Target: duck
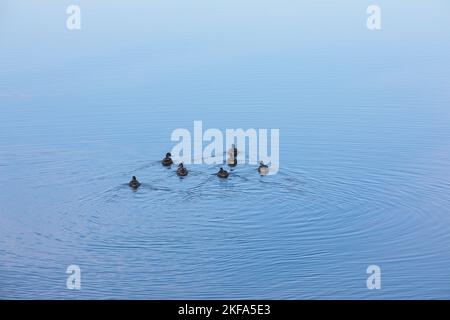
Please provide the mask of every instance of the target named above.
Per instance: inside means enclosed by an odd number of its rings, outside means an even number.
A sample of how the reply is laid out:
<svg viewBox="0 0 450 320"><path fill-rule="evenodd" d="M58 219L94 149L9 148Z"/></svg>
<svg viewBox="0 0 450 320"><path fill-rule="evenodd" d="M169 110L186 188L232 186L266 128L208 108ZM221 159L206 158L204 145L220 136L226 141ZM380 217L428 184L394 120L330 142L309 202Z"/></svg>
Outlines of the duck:
<svg viewBox="0 0 450 320"><path fill-rule="evenodd" d="M161 162L163 166L169 166L173 164L173 162L171 158L171 153L166 153L166 156L165 157Z"/></svg>
<svg viewBox="0 0 450 320"><path fill-rule="evenodd" d="M232 144L230 149L228 150L228 154L230 159L236 159L238 154L238 150L235 145L236 144Z"/></svg>
<svg viewBox="0 0 450 320"><path fill-rule="evenodd" d="M129 186L134 189L137 189L141 184L137 179L135 176L133 176L131 181L129 182Z"/></svg>
<svg viewBox="0 0 450 320"><path fill-rule="evenodd" d="M258 169L258 171L261 175L265 175L268 174L269 170L269 166L264 164L264 162L262 161L260 161Z"/></svg>
<svg viewBox="0 0 450 320"><path fill-rule="evenodd" d="M229 173L221 167L219 171L218 171L216 175L221 178L227 178L229 175Z"/></svg>
<svg viewBox="0 0 450 320"><path fill-rule="evenodd" d="M176 172L178 176L186 176L188 174L188 170L184 167L183 163L180 163L178 166L177 170Z"/></svg>
<svg viewBox="0 0 450 320"><path fill-rule="evenodd" d="M231 158L228 158L227 161L228 166L231 167L236 167L237 165L237 159L233 158L235 159Z"/></svg>

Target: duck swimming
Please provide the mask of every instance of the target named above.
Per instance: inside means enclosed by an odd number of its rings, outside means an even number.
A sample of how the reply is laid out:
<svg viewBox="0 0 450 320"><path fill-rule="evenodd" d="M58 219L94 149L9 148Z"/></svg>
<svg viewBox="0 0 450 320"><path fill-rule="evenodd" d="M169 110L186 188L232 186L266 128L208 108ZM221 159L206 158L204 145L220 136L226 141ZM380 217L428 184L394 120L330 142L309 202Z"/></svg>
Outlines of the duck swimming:
<svg viewBox="0 0 450 320"><path fill-rule="evenodd" d="M227 160L228 166L233 167L237 166L237 159L234 159L230 158L228 159Z"/></svg>
<svg viewBox="0 0 450 320"><path fill-rule="evenodd" d="M265 165L263 161L260 161L260 164L258 168L258 172L262 175L264 175L268 174L269 170L269 169L268 165Z"/></svg>
<svg viewBox="0 0 450 320"><path fill-rule="evenodd" d="M238 150L235 145L236 144L232 144L231 148L228 151L229 158L234 160L235 159L236 159L238 154Z"/></svg>
<svg viewBox="0 0 450 320"><path fill-rule="evenodd" d="M229 175L229 173L221 167L217 174L216 175L221 178L227 178Z"/></svg>
<svg viewBox="0 0 450 320"><path fill-rule="evenodd" d="M176 172L178 176L186 176L188 174L188 170L183 166L183 163L180 163L178 166L177 170Z"/></svg>
<svg viewBox="0 0 450 320"><path fill-rule="evenodd" d="M161 162L163 166L169 166L173 164L173 162L171 158L171 153L166 153L166 156L165 157Z"/></svg>
<svg viewBox="0 0 450 320"><path fill-rule="evenodd" d="M129 186L134 189L137 189L141 184L137 179L135 176L133 176L131 181L129 182Z"/></svg>

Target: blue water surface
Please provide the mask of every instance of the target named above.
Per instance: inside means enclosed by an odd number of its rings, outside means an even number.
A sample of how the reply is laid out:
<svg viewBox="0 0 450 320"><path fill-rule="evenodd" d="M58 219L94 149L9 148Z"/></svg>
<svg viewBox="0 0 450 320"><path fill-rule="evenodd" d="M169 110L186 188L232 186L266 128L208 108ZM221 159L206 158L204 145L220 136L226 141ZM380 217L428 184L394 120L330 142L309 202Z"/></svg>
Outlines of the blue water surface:
<svg viewBox="0 0 450 320"><path fill-rule="evenodd" d="M382 30L368 30L366 25L368 1L171 0L145 1L42 1L8 0L0 2L0 299L190 299L235 298L306 299L450 299L450 3L445 0L376 1L382 12ZM213 176L220 165L189 165L190 174L182 180L158 162L175 144L169 137L175 128L193 129L194 120L202 120L204 128L280 129L280 169L277 175L260 177L253 165L238 165L226 181ZM66 29L66 8L72 3L81 6L81 30ZM66 267L75 264L81 267L81 290L66 289ZM369 290L366 285L368 265L381 267L381 290ZM130 190L127 183L133 174L143 183L137 191Z"/></svg>

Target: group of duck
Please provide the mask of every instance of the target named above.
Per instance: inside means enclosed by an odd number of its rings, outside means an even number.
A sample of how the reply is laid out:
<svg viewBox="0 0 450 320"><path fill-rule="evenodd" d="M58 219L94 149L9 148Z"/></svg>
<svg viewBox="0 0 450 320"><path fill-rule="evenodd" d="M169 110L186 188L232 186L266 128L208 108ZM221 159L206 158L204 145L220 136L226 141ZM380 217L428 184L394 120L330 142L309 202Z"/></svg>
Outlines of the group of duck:
<svg viewBox="0 0 450 320"><path fill-rule="evenodd" d="M228 160L228 164L230 167L234 167L238 164L236 159L238 152L237 148L233 145L229 152L230 157ZM171 153L166 153L165 157L161 160L161 164L166 167L170 167L174 164ZM177 176L183 177L188 175L188 170L184 166L182 162L178 164L176 172ZM261 161L258 168L258 172L262 175L266 175L269 171L269 167ZM229 172L220 167L219 171L215 174L220 178L225 179L229 177ZM141 184L134 175L129 183L129 186L134 189L137 189Z"/></svg>

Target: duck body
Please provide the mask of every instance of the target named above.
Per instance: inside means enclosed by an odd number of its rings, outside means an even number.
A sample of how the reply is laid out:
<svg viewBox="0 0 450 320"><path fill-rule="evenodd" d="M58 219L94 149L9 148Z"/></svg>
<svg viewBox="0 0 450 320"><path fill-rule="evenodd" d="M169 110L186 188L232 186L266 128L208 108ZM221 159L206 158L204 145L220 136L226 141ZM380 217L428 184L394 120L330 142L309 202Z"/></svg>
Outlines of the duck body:
<svg viewBox="0 0 450 320"><path fill-rule="evenodd" d="M165 157L161 162L163 166L171 166L173 164L173 160L171 158L171 154L169 153L167 153Z"/></svg>
<svg viewBox="0 0 450 320"><path fill-rule="evenodd" d="M227 178L229 175L229 173L225 170L222 169L224 168L220 168L219 173L218 171L216 175L221 178Z"/></svg>
<svg viewBox="0 0 450 320"><path fill-rule="evenodd" d="M262 175L267 175L269 171L269 169L268 165L265 165L261 160L260 165L258 168L258 172Z"/></svg>
<svg viewBox="0 0 450 320"><path fill-rule="evenodd" d="M176 172L178 176L187 176L188 172L188 170L184 167L182 163L178 166L178 167Z"/></svg>
<svg viewBox="0 0 450 320"><path fill-rule="evenodd" d="M232 167L236 167L237 165L237 159L233 158L235 159L230 158L227 160L228 166Z"/></svg>
<svg viewBox="0 0 450 320"><path fill-rule="evenodd" d="M136 189L142 184L135 178L137 177L133 176L131 181L130 181L128 185L132 188L135 189Z"/></svg>
<svg viewBox="0 0 450 320"><path fill-rule="evenodd" d="M236 148L234 144L232 144L231 148L228 150L228 154L231 160L232 158L233 160L237 158L238 153L238 149Z"/></svg>
<svg viewBox="0 0 450 320"><path fill-rule="evenodd" d="M173 163L172 159L168 158L164 158L162 161L162 165L165 166L169 166L173 164Z"/></svg>

